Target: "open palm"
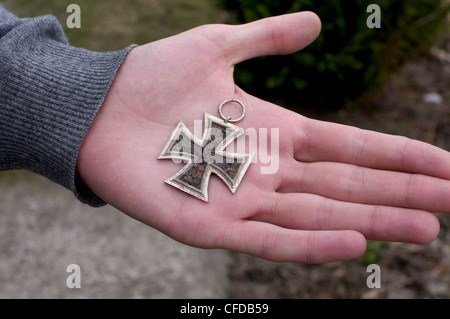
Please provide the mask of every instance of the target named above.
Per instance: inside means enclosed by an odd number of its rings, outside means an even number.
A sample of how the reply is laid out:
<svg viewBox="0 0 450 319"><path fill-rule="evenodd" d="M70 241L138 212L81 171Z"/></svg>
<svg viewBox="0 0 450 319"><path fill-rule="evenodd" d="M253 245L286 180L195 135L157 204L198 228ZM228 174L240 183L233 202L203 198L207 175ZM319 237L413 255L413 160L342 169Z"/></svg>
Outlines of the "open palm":
<svg viewBox="0 0 450 319"><path fill-rule="evenodd" d="M200 27L175 36L135 48L129 53L114 82L102 107L88 133L80 151L77 169L84 181L98 196L125 213L165 233L178 241L198 247L230 249L272 260L317 263L355 258L365 251L366 238L381 240L426 243L438 236L439 224L432 212L450 212L450 156L447 152L421 142L309 119L275 105L246 94L233 83L233 69L236 64L247 59L264 55L292 53L303 48L315 39L320 31L320 21L313 13L305 12L261 20L250 24L238 26L213 25ZM162 161L157 158L178 122L182 121L192 130L194 120L202 120L205 112L217 116L219 103L230 98L239 99L246 105L247 115L238 125L245 128L279 128L279 168L275 174L261 174L261 163L252 163L234 195L219 178L212 175L209 185L209 203L204 202L168 185L163 181L184 167L169 160Z"/></svg>

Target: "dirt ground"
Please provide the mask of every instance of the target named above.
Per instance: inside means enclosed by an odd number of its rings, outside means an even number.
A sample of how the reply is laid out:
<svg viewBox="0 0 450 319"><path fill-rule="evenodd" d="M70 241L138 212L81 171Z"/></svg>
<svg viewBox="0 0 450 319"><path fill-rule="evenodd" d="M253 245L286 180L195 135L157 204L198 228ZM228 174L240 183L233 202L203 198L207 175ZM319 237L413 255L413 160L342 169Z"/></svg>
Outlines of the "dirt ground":
<svg viewBox="0 0 450 319"><path fill-rule="evenodd" d="M363 259L319 265L310 265L287 263L274 263L239 254L233 254L233 262L230 268L230 280L229 297L234 298L406 298L450 298L450 216L438 214L441 224L440 236L434 242L424 246L401 243L393 243L375 246ZM429 56L420 58L405 65L400 73L395 75L372 101L373 108L356 111L348 111L344 110L334 113L315 115L316 118L343 123L386 133L403 135L433 144L450 151L450 35L441 47L432 49ZM371 272L367 272L368 262L379 264L381 272L381 288L368 289L366 281Z"/></svg>

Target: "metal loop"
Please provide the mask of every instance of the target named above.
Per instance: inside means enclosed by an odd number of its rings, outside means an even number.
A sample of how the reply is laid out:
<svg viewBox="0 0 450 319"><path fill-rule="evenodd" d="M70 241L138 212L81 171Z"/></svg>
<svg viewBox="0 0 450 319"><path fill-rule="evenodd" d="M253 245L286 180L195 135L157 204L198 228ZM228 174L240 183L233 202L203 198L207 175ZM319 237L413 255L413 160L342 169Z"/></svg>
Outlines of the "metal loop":
<svg viewBox="0 0 450 319"><path fill-rule="evenodd" d="M223 120L225 120L225 122L235 123L240 121L244 118L246 111L244 104L240 101L236 99L231 99L223 101L219 107L219 113ZM223 111L222 113L222 108L225 104L229 103L233 103L233 102L238 104L241 106L242 110L242 114L239 118L235 119L231 119L231 118L229 115L228 117L224 116Z"/></svg>

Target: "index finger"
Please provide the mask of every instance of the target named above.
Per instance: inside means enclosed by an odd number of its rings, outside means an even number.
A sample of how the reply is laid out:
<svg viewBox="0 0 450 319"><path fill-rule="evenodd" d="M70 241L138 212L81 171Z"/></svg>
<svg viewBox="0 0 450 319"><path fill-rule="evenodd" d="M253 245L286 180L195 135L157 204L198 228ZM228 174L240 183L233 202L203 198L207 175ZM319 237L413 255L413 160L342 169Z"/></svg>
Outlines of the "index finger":
<svg viewBox="0 0 450 319"><path fill-rule="evenodd" d="M435 146L405 137L386 134L335 123L306 119L303 123L302 130L295 139L294 157L299 161L308 162L328 161L346 163L370 168L405 172L416 174L422 174L450 180L450 153Z"/></svg>

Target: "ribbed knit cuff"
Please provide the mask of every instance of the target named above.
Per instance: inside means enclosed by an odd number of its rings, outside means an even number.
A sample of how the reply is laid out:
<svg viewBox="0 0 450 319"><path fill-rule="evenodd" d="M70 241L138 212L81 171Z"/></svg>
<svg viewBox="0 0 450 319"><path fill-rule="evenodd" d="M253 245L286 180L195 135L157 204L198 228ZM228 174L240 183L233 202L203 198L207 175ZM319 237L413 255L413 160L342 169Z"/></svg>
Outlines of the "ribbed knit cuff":
<svg viewBox="0 0 450 319"><path fill-rule="evenodd" d="M0 39L0 169L26 169L42 175L72 191L79 200L92 206L100 206L106 203L96 196L83 182L76 173L76 163L78 152L89 127L102 104L116 74L127 54L134 46L115 52L98 53L70 46L61 27L52 15L39 18L26 19Z"/></svg>

